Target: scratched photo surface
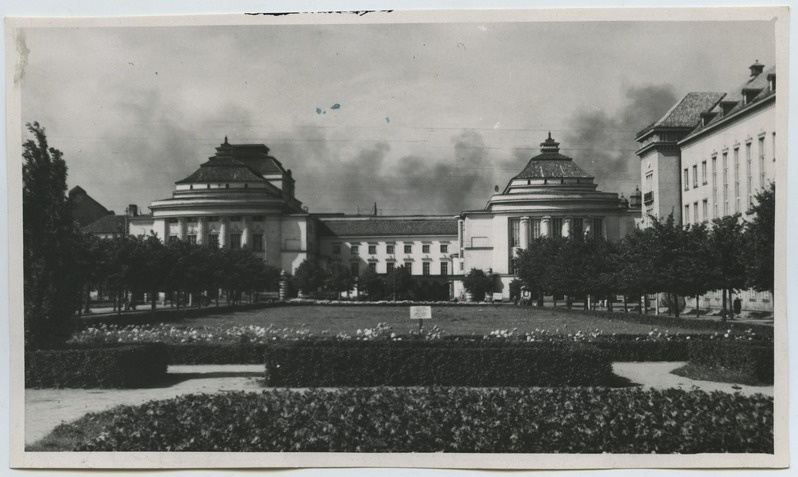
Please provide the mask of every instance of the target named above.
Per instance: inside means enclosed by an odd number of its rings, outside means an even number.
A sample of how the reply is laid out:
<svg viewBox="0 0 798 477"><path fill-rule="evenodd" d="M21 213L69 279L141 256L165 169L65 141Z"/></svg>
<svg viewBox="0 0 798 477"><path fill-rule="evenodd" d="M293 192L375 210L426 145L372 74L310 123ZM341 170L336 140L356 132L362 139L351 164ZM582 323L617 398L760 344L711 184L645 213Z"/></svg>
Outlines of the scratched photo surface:
<svg viewBox="0 0 798 477"><path fill-rule="evenodd" d="M314 15L139 21L17 19L6 24L10 103L9 178L12 247L23 259L12 268L12 407L12 465L20 467L170 467L393 466L489 468L778 467L786 464L786 380L779 266L749 257L773 257L775 227L784 225L785 115L776 74L787 72L783 8L724 12L662 10L663 21L650 14L590 14L439 12L421 23L408 12L338 16Z"/></svg>

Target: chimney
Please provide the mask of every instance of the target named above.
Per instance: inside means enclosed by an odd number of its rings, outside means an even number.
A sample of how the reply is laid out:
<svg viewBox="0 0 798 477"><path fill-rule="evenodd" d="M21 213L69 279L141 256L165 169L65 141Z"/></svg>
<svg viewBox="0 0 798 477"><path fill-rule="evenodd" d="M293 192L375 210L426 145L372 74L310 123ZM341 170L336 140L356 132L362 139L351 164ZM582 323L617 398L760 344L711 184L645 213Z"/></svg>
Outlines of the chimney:
<svg viewBox="0 0 798 477"><path fill-rule="evenodd" d="M127 216L130 217L134 217L138 216L138 209L137 205L134 204L130 204L127 209Z"/></svg>
<svg viewBox="0 0 798 477"><path fill-rule="evenodd" d="M751 72L750 76L753 77L757 76L763 72L764 66L764 65L759 63L756 59L754 64L753 64L749 67Z"/></svg>

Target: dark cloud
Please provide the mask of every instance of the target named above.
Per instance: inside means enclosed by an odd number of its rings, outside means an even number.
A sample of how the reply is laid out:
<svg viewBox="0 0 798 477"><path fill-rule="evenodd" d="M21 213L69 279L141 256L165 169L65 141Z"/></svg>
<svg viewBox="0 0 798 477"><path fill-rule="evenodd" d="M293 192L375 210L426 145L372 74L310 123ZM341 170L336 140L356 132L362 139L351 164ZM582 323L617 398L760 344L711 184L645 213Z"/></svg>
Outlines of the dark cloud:
<svg viewBox="0 0 798 477"><path fill-rule="evenodd" d="M502 188L513 172L512 163L517 161L496 158L485 145L481 134L471 130L465 130L451 138L451 148L440 155L407 155L391 159L391 148L388 142L378 142L364 146L349 157L344 157L337 146L326 140L323 131L304 132L305 140L280 148L284 163L292 166L297 182L297 195L312 211L357 213L370 211L375 201L382 214L456 214L463 210L482 208L497 184Z"/></svg>
<svg viewBox="0 0 798 477"><path fill-rule="evenodd" d="M640 146L635 141L636 133L660 117L678 100L673 87L669 85L645 85L628 87L624 93L626 101L613 115L603 110L582 111L573 116L569 123L569 132L563 138L561 147L565 149L565 153L573 156L577 163L588 172L595 176L600 189L610 192L622 192L628 195L639 182L639 160L633 152Z"/></svg>

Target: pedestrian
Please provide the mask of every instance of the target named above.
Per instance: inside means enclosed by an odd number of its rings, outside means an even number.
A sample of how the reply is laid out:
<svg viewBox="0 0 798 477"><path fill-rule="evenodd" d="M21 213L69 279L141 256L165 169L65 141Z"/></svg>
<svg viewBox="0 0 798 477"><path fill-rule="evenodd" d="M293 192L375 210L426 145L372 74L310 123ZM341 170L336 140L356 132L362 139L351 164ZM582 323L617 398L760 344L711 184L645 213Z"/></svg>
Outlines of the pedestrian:
<svg viewBox="0 0 798 477"><path fill-rule="evenodd" d="M733 302L733 311L734 315L740 316L741 312L741 301L739 297L735 297L735 298Z"/></svg>

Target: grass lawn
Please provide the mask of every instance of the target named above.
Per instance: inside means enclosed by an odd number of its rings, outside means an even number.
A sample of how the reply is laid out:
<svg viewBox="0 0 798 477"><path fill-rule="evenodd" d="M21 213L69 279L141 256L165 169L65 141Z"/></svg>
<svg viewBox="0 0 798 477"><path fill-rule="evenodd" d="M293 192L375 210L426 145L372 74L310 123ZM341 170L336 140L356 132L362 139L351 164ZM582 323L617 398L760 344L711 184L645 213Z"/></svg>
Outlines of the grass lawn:
<svg viewBox="0 0 798 477"><path fill-rule="evenodd" d="M438 327L450 335L483 335L495 330L517 328L519 332L541 329L551 332L574 333L579 330L589 333L598 329L606 333L646 334L654 328L664 331L662 326L610 320L575 311L568 313L560 311L506 305L506 306L432 307L432 319L424 322L425 328ZM314 335L326 330L332 334L343 332L353 334L357 329L372 328L381 322L386 323L399 335L417 329L417 322L409 320L409 309L405 307L355 306L288 306L210 315L194 318L184 318L172 323L179 327L205 327L249 325L285 327L297 327L305 325ZM672 333L678 332L695 334L708 332L675 327L668 330Z"/></svg>

